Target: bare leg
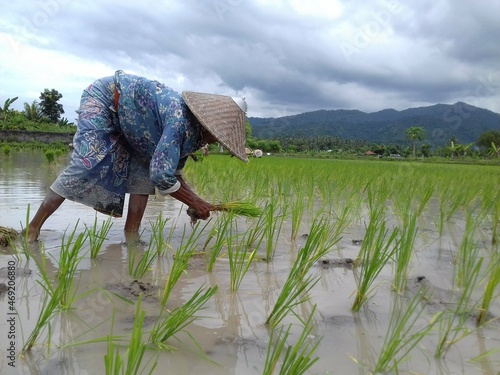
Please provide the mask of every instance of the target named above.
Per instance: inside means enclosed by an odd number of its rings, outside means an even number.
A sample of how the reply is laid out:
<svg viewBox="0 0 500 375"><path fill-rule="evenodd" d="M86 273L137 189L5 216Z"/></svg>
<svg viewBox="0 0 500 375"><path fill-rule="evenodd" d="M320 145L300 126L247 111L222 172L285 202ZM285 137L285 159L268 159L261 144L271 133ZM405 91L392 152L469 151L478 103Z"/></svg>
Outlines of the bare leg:
<svg viewBox="0 0 500 375"><path fill-rule="evenodd" d="M124 229L125 234L127 242L135 242L139 240L139 231L142 219L147 205L149 195L135 194L130 194L127 217Z"/></svg>
<svg viewBox="0 0 500 375"><path fill-rule="evenodd" d="M28 227L23 230L23 236L26 236L26 232L27 230L28 242L32 243L36 241L40 233L41 228L45 221L58 209L60 205L64 202L65 198L57 194L49 189L47 194L34 217L29 224Z"/></svg>

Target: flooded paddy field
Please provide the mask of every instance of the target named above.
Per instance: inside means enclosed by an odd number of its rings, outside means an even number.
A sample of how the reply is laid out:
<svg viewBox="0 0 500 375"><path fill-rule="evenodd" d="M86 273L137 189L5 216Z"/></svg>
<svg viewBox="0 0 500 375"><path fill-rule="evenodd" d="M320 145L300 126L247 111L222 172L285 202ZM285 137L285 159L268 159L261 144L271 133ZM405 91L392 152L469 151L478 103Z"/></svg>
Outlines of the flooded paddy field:
<svg viewBox="0 0 500 375"><path fill-rule="evenodd" d="M117 352L127 361L133 336L141 331L140 341L145 349L139 368L159 374L271 374L266 363L282 338L286 347L296 345L305 331L302 347L305 358L316 359L306 374L366 374L375 373L424 374L496 374L500 373L500 317L498 236L500 172L497 167L420 164L405 162L282 159L278 158L253 159L247 165L225 156L212 155L197 163L187 163L185 177L199 194L210 202L249 201L262 208L262 217L250 219L215 213L209 221L192 226L185 207L171 197L151 196L143 222L141 243L127 244L123 232L124 218L114 218L95 256L91 256L90 230L99 231L108 218L85 206L68 201L44 224L39 241L29 246L19 239L10 246L0 247L0 283L15 282L15 294L0 290L0 331L1 345L0 374L106 374L105 356ZM0 158L0 226L21 230L40 204L50 184L65 165L68 155L49 165L41 151L17 151ZM61 259L84 232L66 306L56 308L42 326L39 318L47 308L47 296L61 284ZM154 335L161 321L184 306L191 305L198 291L213 293L191 314L178 332L164 340ZM290 275L305 248L309 253L300 282L290 285ZM285 289L293 291L305 284L304 290L286 302L283 314L274 315ZM37 327L42 328L29 350L23 350ZM286 361L284 352L276 360L276 374ZM149 264L140 272L140 260L152 254ZM486 290L493 291L485 306ZM12 340L15 359L9 357ZM174 283L173 270L181 270ZM387 343L401 343L392 349ZM388 356L386 367L380 358ZM483 310L484 320L477 324Z"/></svg>

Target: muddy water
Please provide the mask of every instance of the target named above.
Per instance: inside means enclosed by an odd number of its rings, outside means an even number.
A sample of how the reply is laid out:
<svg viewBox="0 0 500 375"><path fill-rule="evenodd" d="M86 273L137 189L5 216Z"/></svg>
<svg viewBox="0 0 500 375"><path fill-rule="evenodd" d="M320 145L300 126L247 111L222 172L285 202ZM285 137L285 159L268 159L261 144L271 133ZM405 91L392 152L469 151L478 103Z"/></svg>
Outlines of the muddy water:
<svg viewBox="0 0 500 375"><path fill-rule="evenodd" d="M187 272L174 288L167 307L172 309L185 303L201 285L220 287L217 294L211 299L196 321L187 327L187 332L168 342L175 351L148 351L144 363L150 358L159 362L155 373L184 374L262 374L271 333L264 324L287 277L297 250L306 239L302 236L295 242L289 241L290 231L285 223L278 244L273 262L254 262L236 294L229 291L229 266L226 258L219 260L213 272L207 273L203 256L193 258ZM128 255L130 250L123 241L123 219L114 219L112 228L97 259L91 261L87 255L80 265L78 298L70 312L58 315L52 322L50 348L45 334L29 353L15 358L15 368L9 367L6 353L0 358L0 374L104 374L105 343L77 344L108 335L126 335L131 332L136 307L115 295L127 298L134 302L139 293L143 294L142 306L146 313L146 331L150 328L159 312L159 300L172 260L171 254L158 259L145 277L135 280L128 275ZM355 289L355 274L352 269L335 264L316 266L313 271L321 275L319 283L312 289L310 301L301 306L299 313L304 318L309 317L314 304L318 307L310 340L321 340L316 354L320 358L310 371L317 374L367 374L377 359L388 326L393 295L390 288L391 268L384 269L378 279L376 294L359 313L350 312ZM434 331L422 341L420 348L412 351L410 360L399 367L401 373L438 374L499 374L500 368L500 334L498 324L476 331L473 320L467 325L473 332L452 346L444 359L436 362L433 355L438 336ZM0 225L20 229L25 225L28 204L33 212L41 202L48 187L65 164L65 156L49 166L39 152L16 152L8 157L0 157ZM460 240L465 225L459 218L448 225L442 238L435 231L433 217L421 219L415 260L412 265L412 280L424 280L437 291L432 307L416 324L422 328L446 302L446 293L451 293L451 276L453 272L453 252ZM13 258L8 247L0 250L0 269L15 261L16 267L28 270L16 275L16 303L15 349L18 353L34 326L40 310L43 290L37 283L39 277L34 259ZM41 252L45 248L47 268L55 274L61 240L66 230L93 224L97 215L93 210L81 205L66 201L45 225L38 243L31 247L32 256L42 259ZM150 200L145 216L143 239L149 240L152 225L160 212L170 219L165 228L165 233L175 226L172 247L181 240L184 230L191 230L183 207L175 200L159 196ZM364 229L361 223L349 227L340 243L330 254L331 259L355 258L360 247L356 240L363 238ZM0 354L8 351L8 300L5 293L0 298ZM289 316L284 323L294 323L290 340L292 344L301 332L296 318ZM489 228L483 228L478 234L478 240L488 244ZM500 315L500 307L496 302L492 313ZM494 352L478 361L470 360L490 352ZM5 276L0 271L0 282L6 282ZM105 216L97 214L98 221L106 220ZM189 335L197 339L195 345Z"/></svg>

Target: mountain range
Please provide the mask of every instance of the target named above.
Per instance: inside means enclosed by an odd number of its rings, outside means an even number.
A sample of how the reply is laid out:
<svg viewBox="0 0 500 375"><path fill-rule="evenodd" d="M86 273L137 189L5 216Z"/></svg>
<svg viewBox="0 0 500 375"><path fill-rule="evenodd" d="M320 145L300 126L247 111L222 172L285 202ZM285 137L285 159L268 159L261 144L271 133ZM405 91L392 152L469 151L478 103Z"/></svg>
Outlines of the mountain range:
<svg viewBox="0 0 500 375"><path fill-rule="evenodd" d="M249 121L252 127L252 136L261 139L275 139L293 137L320 137L327 136L348 139L363 140L370 143L393 144L408 144L405 131L410 127L421 127L425 129L426 136L423 142L435 147L444 146L452 139L461 144L467 144L476 142L481 134L490 130L500 131L500 114L462 102L458 102L454 104L440 104L424 107L411 108L399 111L394 109L385 109L377 112L369 113L357 110L321 110L294 115L275 118L266 118L250 117Z"/></svg>

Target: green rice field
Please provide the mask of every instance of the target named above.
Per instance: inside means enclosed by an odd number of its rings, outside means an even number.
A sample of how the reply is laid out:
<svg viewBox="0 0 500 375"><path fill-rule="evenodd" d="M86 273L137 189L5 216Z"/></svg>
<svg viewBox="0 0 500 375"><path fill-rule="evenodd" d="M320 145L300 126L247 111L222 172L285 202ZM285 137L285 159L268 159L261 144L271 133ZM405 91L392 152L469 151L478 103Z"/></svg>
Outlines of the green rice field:
<svg viewBox="0 0 500 375"><path fill-rule="evenodd" d="M403 160L386 161L378 160L305 159L268 156L245 163L225 155L212 155L187 164L183 176L200 196L212 203L242 202L256 209L248 217L239 212L214 212L209 220L192 223L184 205L167 196L151 196L143 223L140 243L125 243L123 236L124 218L112 219L68 200L46 223L37 243L29 245L21 236L0 248L0 281L6 288L0 295L2 357L0 363L0 374L358 374L500 374L500 249L500 166L425 163ZM48 187L66 164L68 154L48 162L40 151L25 150L0 156L0 226L21 230L38 207Z"/></svg>

